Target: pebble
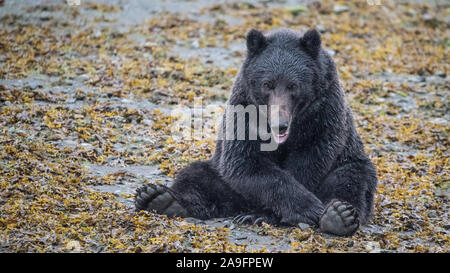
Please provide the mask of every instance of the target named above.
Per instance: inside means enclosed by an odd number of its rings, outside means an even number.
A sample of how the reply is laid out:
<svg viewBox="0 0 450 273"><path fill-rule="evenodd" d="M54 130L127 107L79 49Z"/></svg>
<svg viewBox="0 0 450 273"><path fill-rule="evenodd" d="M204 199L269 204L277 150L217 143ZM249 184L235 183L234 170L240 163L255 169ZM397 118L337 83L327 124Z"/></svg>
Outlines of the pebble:
<svg viewBox="0 0 450 273"><path fill-rule="evenodd" d="M127 99L122 99L121 102L125 104L129 104L133 103L133 100Z"/></svg>
<svg viewBox="0 0 450 273"><path fill-rule="evenodd" d="M91 144L87 143L82 143L79 145L87 150L92 150L93 148L93 146Z"/></svg>
<svg viewBox="0 0 450 273"><path fill-rule="evenodd" d="M199 48L199 41L198 40L194 40L196 41L192 42L191 46L194 48Z"/></svg>
<svg viewBox="0 0 450 273"><path fill-rule="evenodd" d="M83 75L78 76L78 79L82 81L86 81L89 80L89 76L87 74L83 74Z"/></svg>
<svg viewBox="0 0 450 273"><path fill-rule="evenodd" d="M310 229L310 225L309 225L305 223L299 223L298 226L302 231L306 231L306 230Z"/></svg>
<svg viewBox="0 0 450 273"><path fill-rule="evenodd" d="M70 98L66 100L66 104L72 104L76 102L76 98Z"/></svg>
<svg viewBox="0 0 450 273"><path fill-rule="evenodd" d="M322 25L318 24L320 25L316 25L316 28L319 32L323 33L327 31L326 27Z"/></svg>
<svg viewBox="0 0 450 273"><path fill-rule="evenodd" d="M149 126L153 125L153 121L148 119L144 119L143 121L142 119L142 123L145 125Z"/></svg>
<svg viewBox="0 0 450 273"><path fill-rule="evenodd" d="M349 7L344 5L335 5L333 9L334 13L338 14L349 10Z"/></svg>
<svg viewBox="0 0 450 273"><path fill-rule="evenodd" d="M109 156L106 158L106 162L109 163L113 162L112 161L120 159L120 157L115 155L113 156Z"/></svg>
<svg viewBox="0 0 450 273"><path fill-rule="evenodd" d="M81 250L81 246L79 242L75 240L71 240L73 241L69 241L66 245L66 250L74 252L80 252Z"/></svg>
<svg viewBox="0 0 450 273"><path fill-rule="evenodd" d="M32 81L28 83L28 87L32 90L33 90L39 87L42 88L42 85L35 81Z"/></svg>
<svg viewBox="0 0 450 273"><path fill-rule="evenodd" d="M427 215L428 217L433 218L437 217L437 212L433 210L431 210Z"/></svg>
<svg viewBox="0 0 450 273"><path fill-rule="evenodd" d="M446 73L443 71L437 71L434 75L441 77L445 77L444 78L446 77Z"/></svg>
<svg viewBox="0 0 450 273"><path fill-rule="evenodd" d="M379 242L371 241L372 242L367 242L365 249L366 247L366 250L370 253L380 253L381 251L380 245Z"/></svg>

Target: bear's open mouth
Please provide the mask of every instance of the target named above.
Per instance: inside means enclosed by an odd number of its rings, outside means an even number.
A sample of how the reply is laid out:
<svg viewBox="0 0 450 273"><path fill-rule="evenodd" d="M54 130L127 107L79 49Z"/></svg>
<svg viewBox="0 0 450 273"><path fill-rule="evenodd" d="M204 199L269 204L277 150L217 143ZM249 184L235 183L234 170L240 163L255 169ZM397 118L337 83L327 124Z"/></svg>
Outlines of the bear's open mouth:
<svg viewBox="0 0 450 273"><path fill-rule="evenodd" d="M276 143L281 144L285 142L288 138L290 130L291 120L292 122L292 116L289 120L288 125L283 128L284 127L272 128L271 127L272 135ZM306 112L309 107L314 104L318 100L314 100L312 101L303 103L297 106L294 110L294 115L301 115L305 112ZM301 109L297 113L297 108Z"/></svg>
<svg viewBox="0 0 450 273"><path fill-rule="evenodd" d="M284 143L287 139L289 134L289 131L287 131L281 134L279 134L273 133L273 136L276 143L280 144Z"/></svg>
<svg viewBox="0 0 450 273"><path fill-rule="evenodd" d="M290 120L289 123L288 122L287 126L280 126L277 128L272 128L272 134L276 143L280 144L284 143L287 139L289 134L290 124Z"/></svg>

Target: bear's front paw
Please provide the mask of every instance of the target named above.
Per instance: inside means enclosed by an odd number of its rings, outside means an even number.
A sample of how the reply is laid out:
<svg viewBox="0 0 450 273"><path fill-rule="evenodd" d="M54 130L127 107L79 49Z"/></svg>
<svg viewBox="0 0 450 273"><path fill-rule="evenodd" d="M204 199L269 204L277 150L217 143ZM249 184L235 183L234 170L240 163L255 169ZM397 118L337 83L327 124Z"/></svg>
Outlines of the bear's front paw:
<svg viewBox="0 0 450 273"><path fill-rule="evenodd" d="M137 210L155 211L159 214L164 214L168 216L172 216L187 217L188 215L187 211L185 210L173 196L169 189L163 186L154 184L148 184L137 189L135 200L135 205Z"/></svg>
<svg viewBox="0 0 450 273"><path fill-rule="evenodd" d="M324 211L324 212L319 221L320 229L323 232L332 234L340 236L349 236L355 233L359 226L359 219L358 214L354 207L347 202L334 199L327 206Z"/></svg>

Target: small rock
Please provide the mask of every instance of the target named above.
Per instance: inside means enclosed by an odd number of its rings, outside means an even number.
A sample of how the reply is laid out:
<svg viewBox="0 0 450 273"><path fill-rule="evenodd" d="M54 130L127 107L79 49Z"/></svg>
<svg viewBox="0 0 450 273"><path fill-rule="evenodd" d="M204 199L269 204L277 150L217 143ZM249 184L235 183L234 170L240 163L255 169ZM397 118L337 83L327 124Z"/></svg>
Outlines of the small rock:
<svg viewBox="0 0 450 273"><path fill-rule="evenodd" d="M153 125L153 121L148 119L143 119L142 122L144 124L148 126L149 126Z"/></svg>
<svg viewBox="0 0 450 273"><path fill-rule="evenodd" d="M93 146L91 144L87 143L81 143L80 146L87 150L92 150L93 148Z"/></svg>
<svg viewBox="0 0 450 273"><path fill-rule="evenodd" d="M432 218L436 218L437 216L437 212L433 210L432 210L428 213L428 217Z"/></svg>
<svg viewBox="0 0 450 273"><path fill-rule="evenodd" d="M74 140L64 140L60 142L62 144L59 144L63 147L67 147L74 148L78 145L78 142Z"/></svg>
<svg viewBox="0 0 450 273"><path fill-rule="evenodd" d="M141 147L141 145L136 144L132 144L128 146L127 149L128 150L132 152L133 151L139 150Z"/></svg>
<svg viewBox="0 0 450 273"><path fill-rule="evenodd" d="M335 246L335 244L333 240L327 240L325 245L327 249L330 248L336 247Z"/></svg>
<svg viewBox="0 0 450 273"><path fill-rule="evenodd" d="M87 74L83 74L79 76L78 79L82 81L86 81L89 80L89 76Z"/></svg>
<svg viewBox="0 0 450 273"><path fill-rule="evenodd" d="M306 230L310 229L310 225L309 225L305 223L299 223L298 226L302 231L306 231Z"/></svg>
<svg viewBox="0 0 450 273"><path fill-rule="evenodd" d="M94 150L97 154L98 155L103 155L103 153L104 153L102 148L95 148Z"/></svg>
<svg viewBox="0 0 450 273"><path fill-rule="evenodd" d="M66 100L66 104L72 104L76 102L76 98L70 98Z"/></svg>
<svg viewBox="0 0 450 273"><path fill-rule="evenodd" d="M381 251L380 245L379 242L371 241L366 244L366 250L370 253L380 253Z"/></svg>
<svg viewBox="0 0 450 273"><path fill-rule="evenodd" d="M28 83L28 87L32 90L34 90L39 87L40 88L42 88L42 85L35 81L32 81Z"/></svg>
<svg viewBox="0 0 450 273"><path fill-rule="evenodd" d="M445 78L446 76L446 75L445 71L438 71L434 73L434 75Z"/></svg>
<svg viewBox="0 0 450 273"><path fill-rule="evenodd" d="M326 27L320 24L318 25L316 25L316 29L320 32L323 33L327 31Z"/></svg>
<svg viewBox="0 0 450 273"><path fill-rule="evenodd" d="M106 162L109 163L114 162L112 161L117 160L121 158L118 156L109 156L106 158Z"/></svg>
<svg viewBox="0 0 450 273"><path fill-rule="evenodd" d="M117 237L120 232L119 229L115 228L116 229L112 229L111 234L112 237L115 238Z"/></svg>
<svg viewBox="0 0 450 273"><path fill-rule="evenodd" d="M334 56L336 53L336 51L332 50L327 50L327 52L331 55L329 56Z"/></svg>
<svg viewBox="0 0 450 273"><path fill-rule="evenodd" d="M15 131L16 134L23 137L27 136L27 135L26 131L19 129Z"/></svg>
<svg viewBox="0 0 450 273"><path fill-rule="evenodd" d="M194 48L199 48L199 41L198 40L194 40L196 41L192 42L191 46Z"/></svg>
<svg viewBox="0 0 450 273"><path fill-rule="evenodd" d="M134 102L132 100L128 99L122 99L121 102L125 104L131 104Z"/></svg>
<svg viewBox="0 0 450 273"><path fill-rule="evenodd" d="M349 10L349 7L344 5L335 5L333 9L333 12L337 14L340 14L341 13Z"/></svg>
<svg viewBox="0 0 450 273"><path fill-rule="evenodd" d="M75 240L73 240L69 241L66 245L66 250L69 251L76 252L80 252L81 250L81 246L79 242Z"/></svg>

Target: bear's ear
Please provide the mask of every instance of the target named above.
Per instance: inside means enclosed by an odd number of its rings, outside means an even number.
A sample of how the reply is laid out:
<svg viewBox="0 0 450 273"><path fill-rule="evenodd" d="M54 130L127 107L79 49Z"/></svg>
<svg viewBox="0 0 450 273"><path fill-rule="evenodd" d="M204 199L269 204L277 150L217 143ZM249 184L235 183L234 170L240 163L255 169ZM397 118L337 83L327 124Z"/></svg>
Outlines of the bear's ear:
<svg viewBox="0 0 450 273"><path fill-rule="evenodd" d="M321 39L320 35L318 31L314 29L307 31L301 39L300 37L300 45L308 54L314 58L316 58L318 55L320 51L321 45Z"/></svg>
<svg viewBox="0 0 450 273"><path fill-rule="evenodd" d="M247 36L246 40L248 52L253 55L258 53L262 51L267 45L267 41L265 37L260 31L253 29L247 34Z"/></svg>

